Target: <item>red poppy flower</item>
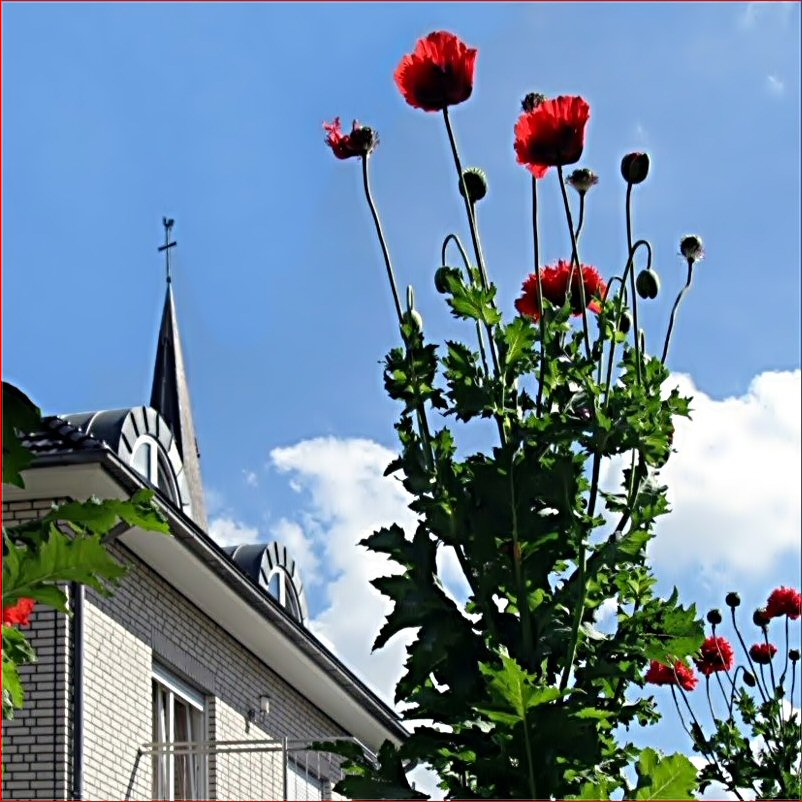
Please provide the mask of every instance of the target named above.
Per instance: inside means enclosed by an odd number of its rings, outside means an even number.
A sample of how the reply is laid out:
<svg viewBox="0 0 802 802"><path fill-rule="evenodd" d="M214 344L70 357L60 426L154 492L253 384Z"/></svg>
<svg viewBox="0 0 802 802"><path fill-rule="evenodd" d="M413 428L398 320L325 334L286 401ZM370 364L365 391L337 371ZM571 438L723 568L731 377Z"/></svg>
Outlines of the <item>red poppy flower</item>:
<svg viewBox="0 0 802 802"><path fill-rule="evenodd" d="M583 153L585 127L590 115L590 107L584 99L578 96L560 96L554 99L543 101L532 110L521 115L515 127L515 148L518 163L525 165L536 178L543 178L549 166L559 166L576 163Z"/></svg>
<svg viewBox="0 0 802 802"><path fill-rule="evenodd" d="M734 663L734 652L729 642L724 637L708 637L701 646L701 657L695 660L696 666L703 675L708 676L714 672L721 671L729 671Z"/></svg>
<svg viewBox="0 0 802 802"><path fill-rule="evenodd" d="M2 614L2 618L3 624L26 626L30 625L30 615L32 614L35 604L35 600L31 598L23 597L14 605L3 609Z"/></svg>
<svg viewBox="0 0 802 802"><path fill-rule="evenodd" d="M756 663L765 665L770 663L773 657L777 652L777 648L772 644L768 643L759 643L750 647L749 654L752 660Z"/></svg>
<svg viewBox="0 0 802 802"><path fill-rule="evenodd" d="M412 106L427 111L439 111L467 100L471 96L473 85L475 62L478 51L469 47L454 34L438 30L417 41L414 52L404 56L394 74L395 81L406 102Z"/></svg>
<svg viewBox="0 0 802 802"><path fill-rule="evenodd" d="M543 298L560 307L565 303L568 292L568 284L571 273L571 263L560 259L555 265L541 268L541 285ZM527 277L522 286L523 295L515 301L515 307L520 313L537 321L541 312L538 301L538 275L536 271ZM587 308L596 313L602 311L598 300L591 300L595 297L601 298L606 290L606 285L596 268L588 265L582 265L582 277ZM570 301L574 315L580 315L582 311L581 302L579 268L573 270L571 282Z"/></svg>
<svg viewBox="0 0 802 802"><path fill-rule="evenodd" d="M767 615L771 618L787 615L790 619L795 620L802 614L802 595L793 588L782 586L772 591L768 599L766 607Z"/></svg>
<svg viewBox="0 0 802 802"><path fill-rule="evenodd" d="M340 117L336 117L333 122L322 124L327 134L325 141L338 159L346 159L354 157L365 157L378 145L378 138L373 130L369 127L360 125L355 119L352 124L352 130L350 134L342 134Z"/></svg>
<svg viewBox="0 0 802 802"><path fill-rule="evenodd" d="M654 660L652 660L649 668L645 676L645 682L657 685L678 685L687 691L693 690L698 683L698 679L691 667L680 661L676 662L673 667L664 664Z"/></svg>

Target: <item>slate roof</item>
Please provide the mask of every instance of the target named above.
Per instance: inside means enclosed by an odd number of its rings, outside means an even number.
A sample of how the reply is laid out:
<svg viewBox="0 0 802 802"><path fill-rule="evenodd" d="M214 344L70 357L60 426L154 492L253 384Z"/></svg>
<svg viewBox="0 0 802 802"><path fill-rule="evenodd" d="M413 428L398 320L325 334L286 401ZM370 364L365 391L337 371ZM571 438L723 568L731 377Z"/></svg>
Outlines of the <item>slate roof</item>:
<svg viewBox="0 0 802 802"><path fill-rule="evenodd" d="M97 450L108 448L105 444L58 416L49 416L42 419L43 426L42 430L25 435L22 439L22 444L37 456L65 455L80 451Z"/></svg>

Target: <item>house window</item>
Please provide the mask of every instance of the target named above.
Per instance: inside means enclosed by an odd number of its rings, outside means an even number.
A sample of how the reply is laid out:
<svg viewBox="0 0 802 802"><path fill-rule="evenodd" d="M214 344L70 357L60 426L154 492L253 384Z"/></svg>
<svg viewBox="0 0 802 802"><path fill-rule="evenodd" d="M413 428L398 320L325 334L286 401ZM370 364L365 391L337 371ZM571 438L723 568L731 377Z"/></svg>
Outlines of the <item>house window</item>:
<svg viewBox="0 0 802 802"><path fill-rule="evenodd" d="M279 601L279 603L289 611L293 617L300 621L302 617L300 602L299 598L292 581L283 568L277 566L271 573L268 580L268 589L271 595Z"/></svg>
<svg viewBox="0 0 802 802"><path fill-rule="evenodd" d="M153 666L153 739L156 744L153 759L153 798L161 800L197 800L206 798L207 778L207 758L201 747L206 741L206 704L202 695L160 667Z"/></svg>
<svg viewBox="0 0 802 802"><path fill-rule="evenodd" d="M166 455L158 445L148 437L142 437L135 446L131 461L132 467L153 485L157 487L170 501L177 503L179 498L173 472Z"/></svg>

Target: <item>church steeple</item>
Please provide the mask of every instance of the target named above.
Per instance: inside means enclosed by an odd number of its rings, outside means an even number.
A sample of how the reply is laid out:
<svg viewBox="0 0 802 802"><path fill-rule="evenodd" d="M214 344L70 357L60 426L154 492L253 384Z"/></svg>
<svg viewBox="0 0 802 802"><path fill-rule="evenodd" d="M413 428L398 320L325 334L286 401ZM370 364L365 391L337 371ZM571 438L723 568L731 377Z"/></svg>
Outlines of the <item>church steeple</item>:
<svg viewBox="0 0 802 802"><path fill-rule="evenodd" d="M208 527L199 457L191 406L190 397L177 321L170 269L170 249L177 244L170 241L170 234L174 221L163 217L165 232L165 244L158 248L165 253L167 286L158 340L150 404L170 425L183 461L184 471L190 495L193 520L206 532Z"/></svg>

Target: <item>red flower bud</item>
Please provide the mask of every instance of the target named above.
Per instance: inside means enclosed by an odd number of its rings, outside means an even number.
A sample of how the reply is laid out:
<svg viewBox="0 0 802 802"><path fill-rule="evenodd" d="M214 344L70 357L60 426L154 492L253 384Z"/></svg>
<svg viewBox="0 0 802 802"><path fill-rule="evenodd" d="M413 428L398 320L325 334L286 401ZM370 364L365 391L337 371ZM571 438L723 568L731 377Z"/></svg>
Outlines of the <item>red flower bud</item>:
<svg viewBox="0 0 802 802"><path fill-rule="evenodd" d="M650 163L648 154L640 152L632 152L623 157L621 164L621 173L625 181L630 184L638 184L644 181L648 175Z"/></svg>

